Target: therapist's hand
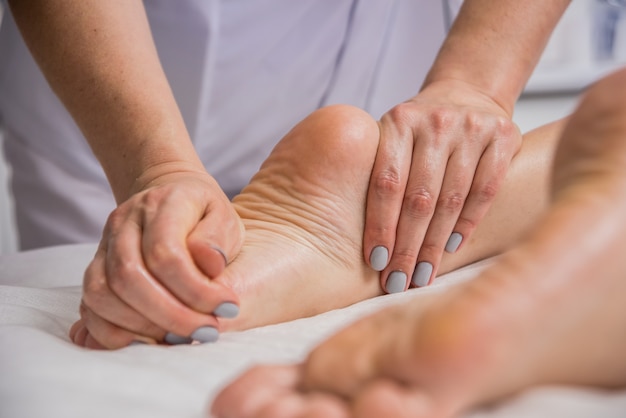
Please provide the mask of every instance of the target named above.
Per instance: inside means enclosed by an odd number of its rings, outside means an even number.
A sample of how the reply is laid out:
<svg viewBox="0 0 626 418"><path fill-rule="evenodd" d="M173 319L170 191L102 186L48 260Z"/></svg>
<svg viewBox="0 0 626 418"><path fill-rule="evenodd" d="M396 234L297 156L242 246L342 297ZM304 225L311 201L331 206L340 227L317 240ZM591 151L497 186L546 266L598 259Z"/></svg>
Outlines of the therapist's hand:
<svg viewBox="0 0 626 418"><path fill-rule="evenodd" d="M381 285L388 293L406 289L409 285L426 286L434 277L444 251L455 252L467 241L489 208L504 178L511 160L520 148L522 139L520 131L502 107L472 86L459 81L438 81L428 85L415 97L394 107L383 116L380 121L381 139L371 178L367 199L364 239L364 257L371 267L382 272Z"/></svg>
<svg viewBox="0 0 626 418"><path fill-rule="evenodd" d="M222 272L228 261L235 257L242 245L244 232L242 224L236 212L213 178L204 172L179 170L155 177L141 185L141 189L118 207L109 217L97 253L85 273L80 322L76 324L72 332L72 339L78 344L93 347L120 348L134 341L175 343L188 341L191 335L197 340L208 341L217 337L217 316L231 316L237 313L237 297L233 291L211 280Z"/></svg>

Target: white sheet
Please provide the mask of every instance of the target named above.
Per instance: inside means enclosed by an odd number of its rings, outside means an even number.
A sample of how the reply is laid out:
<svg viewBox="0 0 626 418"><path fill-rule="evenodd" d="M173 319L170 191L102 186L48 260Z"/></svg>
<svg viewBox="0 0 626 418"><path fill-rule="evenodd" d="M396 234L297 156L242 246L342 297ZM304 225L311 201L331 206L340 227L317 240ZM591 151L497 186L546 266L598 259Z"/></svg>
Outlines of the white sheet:
<svg viewBox="0 0 626 418"><path fill-rule="evenodd" d="M57 247L0 257L0 393L0 418L73 417L193 418L206 416L207 405L221 387L253 363L293 362L301 359L310 348L328 334L358 317L386 305L414 297L419 304L420 295L442 291L459 281L471 278L488 262L482 262L440 278L435 285L425 289L373 299L353 306L314 317L237 333L225 333L216 344L171 347L135 346L112 352L86 350L74 346L68 341L67 330L77 318L82 273L95 250L94 244ZM626 392L607 392L570 388L553 387L533 390L491 409L474 413L471 418L571 417L626 417Z"/></svg>

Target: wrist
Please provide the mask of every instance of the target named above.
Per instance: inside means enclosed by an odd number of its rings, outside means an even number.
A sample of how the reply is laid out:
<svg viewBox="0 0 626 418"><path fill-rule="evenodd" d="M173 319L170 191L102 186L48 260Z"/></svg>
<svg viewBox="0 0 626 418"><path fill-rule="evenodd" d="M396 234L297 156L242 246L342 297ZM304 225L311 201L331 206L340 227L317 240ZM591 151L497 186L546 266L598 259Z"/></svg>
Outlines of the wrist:
<svg viewBox="0 0 626 418"><path fill-rule="evenodd" d="M143 190L166 183L175 182L184 178L193 178L207 183L212 187L219 187L213 177L206 171L202 165L194 162L186 161L163 161L145 168L133 180L125 197L126 198Z"/></svg>
<svg viewBox="0 0 626 418"><path fill-rule="evenodd" d="M454 104L479 110L493 114L497 114L508 119L512 119L513 106L506 103L501 103L491 95L479 87L464 80L450 78L434 80L425 83L416 98L421 98L428 97L430 101L439 102L442 104Z"/></svg>
<svg viewBox="0 0 626 418"><path fill-rule="evenodd" d="M457 71L453 66L449 66L446 71L437 72L431 71L426 78L420 90L422 91L435 86L448 86L445 88L452 91L454 95L462 96L470 90L475 97L480 97L485 101L496 105L503 110L508 118L512 118L514 108L522 87L519 90L514 88L501 88L494 80L485 80L482 76L478 77L473 77L471 73L460 67Z"/></svg>

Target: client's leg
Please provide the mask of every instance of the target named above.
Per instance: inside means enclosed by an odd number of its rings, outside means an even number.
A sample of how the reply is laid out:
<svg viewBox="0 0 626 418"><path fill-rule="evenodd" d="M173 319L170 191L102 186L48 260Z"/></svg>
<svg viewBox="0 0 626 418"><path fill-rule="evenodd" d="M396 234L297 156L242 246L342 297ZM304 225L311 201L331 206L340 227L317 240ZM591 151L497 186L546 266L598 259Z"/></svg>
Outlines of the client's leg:
<svg viewBox="0 0 626 418"><path fill-rule="evenodd" d="M344 306L381 294L379 274L363 264L361 247L364 219L364 205L371 170L378 144L379 134L377 123L365 112L348 106L335 106L317 111L294 128L278 145L250 183L233 201L246 227L246 241L240 254L217 279L237 291L241 301L241 313L236 319L220 319L223 329L240 329L308 316ZM499 252L512 243L538 215L544 206L547 195L547 173L558 129L556 125L528 135L525 139L523 149L514 160L506 181L489 214L481 224L469 243L458 253L445 255L440 269L442 273Z"/></svg>

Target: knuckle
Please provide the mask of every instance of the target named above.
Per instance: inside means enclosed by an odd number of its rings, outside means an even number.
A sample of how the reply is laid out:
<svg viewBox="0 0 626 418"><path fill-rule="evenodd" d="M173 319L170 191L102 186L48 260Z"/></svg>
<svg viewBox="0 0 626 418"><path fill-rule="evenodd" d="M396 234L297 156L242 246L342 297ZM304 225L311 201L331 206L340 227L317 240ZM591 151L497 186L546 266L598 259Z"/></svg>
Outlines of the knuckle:
<svg viewBox="0 0 626 418"><path fill-rule="evenodd" d="M395 170L388 169L377 173L374 175L373 182L374 190L377 196L383 198L396 195L402 193L403 187L399 173Z"/></svg>
<svg viewBox="0 0 626 418"><path fill-rule="evenodd" d="M369 223L366 227L368 235L368 240L378 244L383 244L393 240L393 237L395 233L395 228L392 224L387 224Z"/></svg>
<svg viewBox="0 0 626 418"><path fill-rule="evenodd" d="M105 227L105 235L107 235L118 229L122 225L126 218L124 203L113 210L109 215L106 222Z"/></svg>
<svg viewBox="0 0 626 418"><path fill-rule="evenodd" d="M470 112L465 115L464 122L464 127L467 132L472 133L481 132L484 128L484 121L482 117L478 113L474 112Z"/></svg>
<svg viewBox="0 0 626 418"><path fill-rule="evenodd" d="M480 185L477 189L475 193L478 203L483 204L489 203L493 201L498 193L499 187L499 182L495 180L491 180Z"/></svg>
<svg viewBox="0 0 626 418"><path fill-rule="evenodd" d="M451 110L443 107L438 107L431 110L429 117L429 124L434 133L442 133L448 130L454 122L454 118L453 114Z"/></svg>
<svg viewBox="0 0 626 418"><path fill-rule="evenodd" d="M146 263L152 271L162 271L166 272L175 270L183 264L184 260L184 256L178 245L166 240L160 240L149 247L145 253Z"/></svg>
<svg viewBox="0 0 626 418"><path fill-rule="evenodd" d="M470 219L469 217L460 216L457 221L455 230L461 232L466 239L468 237L469 233L477 228L479 220Z"/></svg>
<svg viewBox="0 0 626 418"><path fill-rule="evenodd" d="M457 192L450 192L442 194L438 202L438 209L440 208L448 212L453 212L451 213L459 212L462 208L464 204L465 200L465 195L461 193Z"/></svg>
<svg viewBox="0 0 626 418"><path fill-rule="evenodd" d="M393 265L407 267L407 269L400 269L408 272L408 267L413 268L418 255L418 247L413 248L407 247L405 248L398 248L394 249L393 258Z"/></svg>
<svg viewBox="0 0 626 418"><path fill-rule="evenodd" d="M508 153L512 150L512 151L516 151L521 146L522 140L522 136L520 131L517 125L512 121L504 117L499 117L496 121L496 136L501 139L504 144L504 148L507 149Z"/></svg>
<svg viewBox="0 0 626 418"><path fill-rule="evenodd" d="M406 193L403 204L403 210L409 215L418 219L430 218L434 212L435 206L435 199L432 193L426 189L420 188Z"/></svg>
<svg viewBox="0 0 626 418"><path fill-rule="evenodd" d="M426 259L432 259L437 258L443 253L445 244L444 242L436 242L428 240L421 245L420 252L420 256L422 256Z"/></svg>
<svg viewBox="0 0 626 418"><path fill-rule="evenodd" d="M501 135L505 136L509 136L516 135L518 131L517 127L513 121L504 117L497 117L495 123L497 131Z"/></svg>
<svg viewBox="0 0 626 418"><path fill-rule="evenodd" d="M124 261L116 260L113 264L107 277L107 281L112 291L119 295L125 292L128 287L128 282L138 275L138 266L129 261Z"/></svg>
<svg viewBox="0 0 626 418"><path fill-rule="evenodd" d="M156 212L163 204L166 199L172 194L177 192L177 188L161 187L156 188L151 188L143 192L138 198L138 209L145 214L150 214Z"/></svg>
<svg viewBox="0 0 626 418"><path fill-rule="evenodd" d="M414 105L409 102L404 102L398 104L389 110L385 116L390 118L394 123L403 124L410 123L415 113Z"/></svg>
<svg viewBox="0 0 626 418"><path fill-rule="evenodd" d="M85 305L91 309L95 309L101 306L106 302L105 300L108 293L106 284L104 278L99 278L87 277L84 281L84 285L82 298Z"/></svg>

